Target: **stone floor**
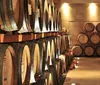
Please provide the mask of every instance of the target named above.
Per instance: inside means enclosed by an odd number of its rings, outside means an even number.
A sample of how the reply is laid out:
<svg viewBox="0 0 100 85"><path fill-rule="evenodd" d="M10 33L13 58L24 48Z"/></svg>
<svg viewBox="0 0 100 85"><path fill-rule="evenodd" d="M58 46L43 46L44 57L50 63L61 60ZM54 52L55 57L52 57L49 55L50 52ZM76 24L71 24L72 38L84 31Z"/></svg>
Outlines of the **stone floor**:
<svg viewBox="0 0 100 85"><path fill-rule="evenodd" d="M100 58L87 58L81 57L83 58L77 59L79 62L76 69L70 70L66 76L66 77L65 81L63 85L100 85Z"/></svg>

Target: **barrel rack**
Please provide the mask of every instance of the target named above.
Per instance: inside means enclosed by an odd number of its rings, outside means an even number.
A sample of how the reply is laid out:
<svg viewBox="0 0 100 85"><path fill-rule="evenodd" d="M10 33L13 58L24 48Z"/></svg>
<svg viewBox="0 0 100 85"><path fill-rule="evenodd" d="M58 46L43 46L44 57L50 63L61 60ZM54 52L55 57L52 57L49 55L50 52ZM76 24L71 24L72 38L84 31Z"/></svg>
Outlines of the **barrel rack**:
<svg viewBox="0 0 100 85"><path fill-rule="evenodd" d="M6 34L0 34L0 43L5 43L18 42L28 41L42 38L51 37L60 35L64 35L67 33L63 32L50 32L46 33L37 33L33 34L35 33L30 33L18 34L14 34L10 33Z"/></svg>
<svg viewBox="0 0 100 85"><path fill-rule="evenodd" d="M65 32L62 31L61 13L59 9L57 9L55 5L54 0L5 0L1 0L0 7L0 73L1 77L0 78L0 85L49 85L63 85L63 83L65 78L66 77L62 75L67 72L70 67L73 57L74 56L70 55L71 53L69 50L70 45L69 34Z"/></svg>

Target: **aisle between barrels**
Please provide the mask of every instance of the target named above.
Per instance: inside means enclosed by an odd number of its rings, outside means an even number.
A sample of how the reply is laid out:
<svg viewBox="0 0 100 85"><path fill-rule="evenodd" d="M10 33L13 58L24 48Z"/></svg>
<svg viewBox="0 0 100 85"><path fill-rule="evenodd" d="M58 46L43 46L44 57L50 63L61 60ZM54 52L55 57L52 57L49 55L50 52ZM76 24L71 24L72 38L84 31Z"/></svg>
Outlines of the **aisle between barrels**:
<svg viewBox="0 0 100 85"><path fill-rule="evenodd" d="M63 85L100 85L100 58L88 58L80 57L82 58L77 58L78 63L75 69L71 70L67 73L65 81Z"/></svg>

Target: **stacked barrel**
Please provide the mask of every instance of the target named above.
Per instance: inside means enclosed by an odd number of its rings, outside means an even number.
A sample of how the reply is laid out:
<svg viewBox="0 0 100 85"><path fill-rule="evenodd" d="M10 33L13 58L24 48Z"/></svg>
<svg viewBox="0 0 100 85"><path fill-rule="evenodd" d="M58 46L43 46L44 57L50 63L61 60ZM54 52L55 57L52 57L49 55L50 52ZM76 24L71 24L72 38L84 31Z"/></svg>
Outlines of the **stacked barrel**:
<svg viewBox="0 0 100 85"><path fill-rule="evenodd" d="M32 32L36 33L45 32L49 32L60 31L61 29L61 15L60 11L56 8L53 2L53 0L20 0L22 1L18 0L15 1L11 0L1 0L0 7L0 27L1 32L12 32L23 33Z"/></svg>
<svg viewBox="0 0 100 85"><path fill-rule="evenodd" d="M23 41L24 42L17 41L19 42L0 43L0 85L61 85L61 78L63 75L63 73L67 71L68 66L71 63L70 56L68 53L70 44L69 41L69 35L65 34L60 34L61 28L62 28L61 21L61 15L60 11L56 8L53 2L53 0L1 0L0 3L0 33L2 33L4 35L10 34L10 36L12 36L17 35L16 34L25 36L25 34L27 34L38 35L39 33L45 35L43 34L47 34L43 32L59 32L59 34L55 36L52 35L48 37L49 36L38 38L38 39ZM25 37L28 38L31 37L29 36ZM21 38L23 37L18 36ZM12 37L9 37L9 38L10 39Z"/></svg>
<svg viewBox="0 0 100 85"><path fill-rule="evenodd" d="M79 44L78 44L73 47L73 51L75 56L94 56L92 57L96 56L100 56L99 48L100 50L99 46L100 48L100 30L99 32L100 28L100 23L98 23L95 27L93 23L85 23L84 28L84 32L82 32L78 35L77 39Z"/></svg>
<svg viewBox="0 0 100 85"><path fill-rule="evenodd" d="M63 75L67 70L68 66L71 62L69 59L72 57L64 55L66 51L67 50L69 49L69 44L68 35L58 35L60 36L46 38L37 40L33 40L33 41L17 43L5 44L0 44L0 72L1 78L0 76L1 82L0 80L0 85L35 85L62 85L61 83L61 79ZM62 48L63 45L65 45L65 48Z"/></svg>

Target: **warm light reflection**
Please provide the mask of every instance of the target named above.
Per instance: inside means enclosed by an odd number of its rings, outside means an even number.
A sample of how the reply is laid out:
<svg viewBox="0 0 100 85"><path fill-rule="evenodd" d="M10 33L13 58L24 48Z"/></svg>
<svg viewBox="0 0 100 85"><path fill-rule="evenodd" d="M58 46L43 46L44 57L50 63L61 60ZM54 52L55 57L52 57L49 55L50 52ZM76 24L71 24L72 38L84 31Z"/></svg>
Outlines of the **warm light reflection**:
<svg viewBox="0 0 100 85"><path fill-rule="evenodd" d="M49 85L53 85L52 80L52 74L50 72L49 77Z"/></svg>
<svg viewBox="0 0 100 85"><path fill-rule="evenodd" d="M77 85L74 83L70 84L73 85Z"/></svg>
<svg viewBox="0 0 100 85"><path fill-rule="evenodd" d="M76 66L75 64L75 68L78 68L77 64Z"/></svg>
<svg viewBox="0 0 100 85"><path fill-rule="evenodd" d="M48 70L48 67L46 63L45 66L45 71Z"/></svg>
<svg viewBox="0 0 100 85"><path fill-rule="evenodd" d="M34 73L32 69L33 69L33 65L31 68L31 74L30 79L30 83L35 83L36 81L34 77L35 74Z"/></svg>
<svg viewBox="0 0 100 85"><path fill-rule="evenodd" d="M89 5L90 13L93 17L94 16L96 15L96 4L94 3L92 3Z"/></svg>
<svg viewBox="0 0 100 85"><path fill-rule="evenodd" d="M68 3L64 3L62 6L62 8L64 15L68 16L69 14L69 7Z"/></svg>
<svg viewBox="0 0 100 85"><path fill-rule="evenodd" d="M77 60L81 59L79 58L78 56Z"/></svg>
<svg viewBox="0 0 100 85"><path fill-rule="evenodd" d="M79 63L79 61L76 62Z"/></svg>

